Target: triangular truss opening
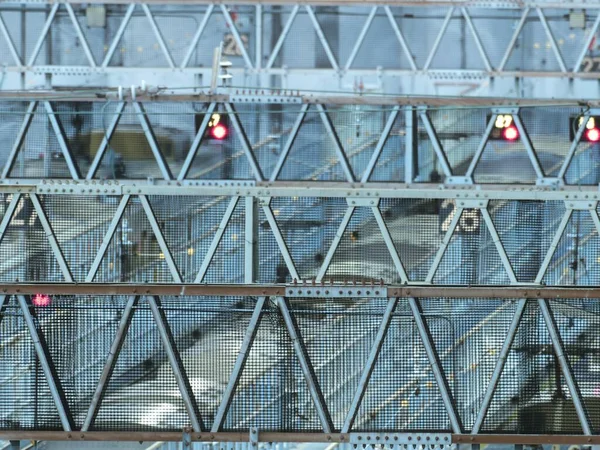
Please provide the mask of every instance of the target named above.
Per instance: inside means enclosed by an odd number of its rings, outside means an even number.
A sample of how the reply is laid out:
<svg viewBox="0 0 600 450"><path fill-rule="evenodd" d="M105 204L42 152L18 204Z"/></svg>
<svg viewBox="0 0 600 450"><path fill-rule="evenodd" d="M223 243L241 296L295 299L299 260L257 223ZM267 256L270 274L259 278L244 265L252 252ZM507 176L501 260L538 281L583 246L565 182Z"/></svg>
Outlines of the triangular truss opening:
<svg viewBox="0 0 600 450"><path fill-rule="evenodd" d="M44 208L54 232L59 246L71 271L73 278L76 282L84 282L95 257L102 243L111 221L116 212L120 197L114 196L47 196L44 202Z"/></svg>
<svg viewBox="0 0 600 450"><path fill-rule="evenodd" d="M180 354L183 368L188 377L201 416L207 429L212 429L213 422L227 386L245 335L252 313L253 302L244 297L234 297L213 300L203 297L193 308L166 310L166 316L174 335L176 346ZM231 313L234 308L236 313Z"/></svg>
<svg viewBox="0 0 600 450"><path fill-rule="evenodd" d="M345 281L368 282L378 282L382 280L393 283L400 281L400 277L375 217L370 208L360 207L355 209L336 249L325 275L325 279L340 282Z"/></svg>
<svg viewBox="0 0 600 450"><path fill-rule="evenodd" d="M450 429L450 422L424 346L406 302L401 302L397 307L377 360L354 424L352 431L372 431L385 429L410 430L437 430L442 431Z"/></svg>
<svg viewBox="0 0 600 450"><path fill-rule="evenodd" d="M48 109L53 107L51 103L29 104L27 112L24 116L22 124L28 123L25 135L17 134L17 139L12 143L13 147L11 155L12 159L7 176L11 178L71 178L73 174L69 168L61 142L68 150L68 155L72 154L68 146L61 120L58 114L51 113L56 119L59 132L55 130L51 122L51 114ZM75 172L77 166L74 160Z"/></svg>
<svg viewBox="0 0 600 450"><path fill-rule="evenodd" d="M271 58L273 67L287 66L293 68L336 68L332 65L340 66L338 35L339 28L338 21L338 13L335 8L323 6L316 7L308 6L300 6L290 10L289 14L282 14L282 23L284 23L284 31L288 29L287 37L281 34L275 44L280 50L272 54ZM316 30L316 25L320 28L326 41L322 42ZM303 40L297 40L289 36L303 36ZM293 57L282 58L281 55L293 55ZM325 45L330 49L330 55L327 51Z"/></svg>
<svg viewBox="0 0 600 450"><path fill-rule="evenodd" d="M169 269L165 255L153 230L139 199L134 198L129 201L112 237L105 253L100 263L98 272L93 280L95 282L144 282L167 283L174 281L173 276ZM159 227L164 229L166 225L157 220Z"/></svg>
<svg viewBox="0 0 600 450"><path fill-rule="evenodd" d="M417 169L418 179L423 181L440 182L446 175L446 164L451 175L458 176L465 175L485 133L487 122L487 110L481 109L449 110L445 109L420 113L418 125L419 152Z"/></svg>
<svg viewBox="0 0 600 450"><path fill-rule="evenodd" d="M244 430L254 426L264 430L290 430L319 431L323 429L302 371L283 318L280 312L272 303L265 307L258 330L224 423L223 430Z"/></svg>
<svg viewBox="0 0 600 450"><path fill-rule="evenodd" d="M301 105L264 104L260 105L249 104L236 105L236 111L241 125L249 141L252 151L265 178L270 178L282 157L282 153L288 149L288 142L292 139L302 140L303 136L293 129L299 118L302 109ZM232 136L233 141L237 138Z"/></svg>
<svg viewBox="0 0 600 450"><path fill-rule="evenodd" d="M486 284L510 284L511 280L486 223L479 209L464 209L460 214L460 217L433 277L433 282L437 284L481 285ZM449 215L459 214L455 208ZM451 229L450 222L447 229Z"/></svg>
<svg viewBox="0 0 600 450"><path fill-rule="evenodd" d="M444 200L382 199L379 206L380 211L388 229L396 251L405 268L409 281L424 281L431 265L441 245L443 236L442 225L443 220L439 215L439 205L444 203Z"/></svg>
<svg viewBox="0 0 600 450"><path fill-rule="evenodd" d="M513 268L517 281L522 282L534 282L551 243L552 239L564 213L564 203L557 201L493 201L489 203L488 210L499 236L500 241Z"/></svg>
<svg viewBox="0 0 600 450"><path fill-rule="evenodd" d="M551 433L572 434L582 434L582 428L574 407L571 394L566 384L550 339L547 327L538 304L536 300L529 300L491 402L490 407L480 432L495 433L541 434ZM569 357L571 353L567 347L566 352ZM515 384L515 379L524 381Z"/></svg>
<svg viewBox="0 0 600 450"><path fill-rule="evenodd" d="M299 308L294 314L300 330L305 340L307 353L315 368L316 377L322 389L325 402L330 412L335 429L342 429L345 420L359 385L359 381L382 320L387 301L386 299L372 299L367 302L362 302L358 299L341 299L326 304L322 314L315 314L311 312L303 312L302 307L303 300L299 299L291 303ZM333 310L353 312L342 317L336 314Z"/></svg>
<svg viewBox="0 0 600 450"><path fill-rule="evenodd" d="M361 32L368 23L370 16L374 14L371 19L363 40L358 49L355 46L359 44L358 40L354 45L353 51L357 50L349 69L369 69L375 67L381 67L384 69L411 69L412 67L396 33L399 30L403 40L404 38L395 18L390 19L385 8L373 7L377 11L368 10L368 15L357 17L350 16L346 20L350 22L348 25L358 28L360 22ZM381 36L386 36L390 38L382 39ZM345 61L346 67L349 61ZM390 8L391 11L397 8ZM374 53L373 49L378 49Z"/></svg>
<svg viewBox="0 0 600 450"><path fill-rule="evenodd" d="M117 104L107 105L98 111L91 134L90 143L90 159L97 168L93 178L106 179L142 179L153 178L162 179L165 175L153 150L153 145L161 155L160 159L164 162L165 170L170 170L170 164L174 160L175 146L174 141L178 141L177 133L170 131L155 130L149 125L151 132L149 136L145 131L142 122L147 118L152 116L152 111L147 111L143 109L139 112L133 103Z"/></svg>
<svg viewBox="0 0 600 450"><path fill-rule="evenodd" d="M179 430L190 425L190 420L180 393L175 376L160 338L157 326L148 304L141 300L134 312L113 372L107 383L105 396L100 406L92 429L101 430ZM176 314L176 307L166 303L164 309L167 311L172 308L171 315ZM143 346L138 345L140 341L144 342Z"/></svg>
<svg viewBox="0 0 600 450"><path fill-rule="evenodd" d="M425 318L438 354L454 400L465 429L469 430L473 427L487 388L495 368L511 322L516 310L514 302L490 299L455 299L450 302L440 299L421 300Z"/></svg>
<svg viewBox="0 0 600 450"><path fill-rule="evenodd" d="M347 181L340 162L339 156L321 118L319 111L315 108L308 111L298 133L298 138L293 142L286 160L281 169L278 179L283 180L342 181Z"/></svg>
<svg viewBox="0 0 600 450"><path fill-rule="evenodd" d="M56 282L65 280L47 236L32 202L28 196L22 195L18 201L16 207L0 244L0 256L3 260L2 269L0 273L0 280L7 282L23 282L27 281L44 282ZM4 197L4 211L8 210L15 194L9 194Z"/></svg>
<svg viewBox="0 0 600 450"><path fill-rule="evenodd" d="M537 108L520 108L519 115L542 168L546 176L551 177L557 177L570 150L572 143L571 136L575 137L578 130L577 120L573 121L574 130L568 130L571 123L570 118L581 117L583 114L580 108L561 108L560 114L556 114L557 110L554 108L548 108L541 107ZM551 137L547 133L549 122L558 132L554 132Z"/></svg>
<svg viewBox="0 0 600 450"><path fill-rule="evenodd" d="M512 183L535 184L538 177L531 158L523 141L526 137L520 136L520 138L513 141L501 140L488 140L475 167L473 174L473 181L476 183Z"/></svg>
<svg viewBox="0 0 600 450"><path fill-rule="evenodd" d="M288 198L278 197L272 199L270 206L274 217L294 263L300 279L314 279L317 275L329 250L341 222L347 209L347 204L343 199L296 197ZM271 282L284 282L283 280L291 281L286 273L287 269L283 261L280 261L275 272L275 277L270 279ZM261 230L265 228L265 233L272 233L268 224L261 220ZM264 246L261 255L268 256L268 250ZM272 242L273 236L267 238Z"/></svg>
<svg viewBox="0 0 600 450"><path fill-rule="evenodd" d="M462 8L455 8L441 39L430 65L430 69L444 69L483 70L487 69L486 63L479 51L460 51L456 54L456 43L460 41L463 49L477 49L476 43L479 38L479 34L477 30L472 30L466 17L470 18L470 14L466 12L467 16L463 15ZM454 58L448 58L448 55L456 55Z"/></svg>
<svg viewBox="0 0 600 450"><path fill-rule="evenodd" d="M522 13L522 9L504 9L502 12L502 18L489 17L489 10L485 8L466 8L479 39L491 66L493 70L499 67L505 54L511 37L515 31L515 26L520 20ZM480 55L478 53L472 57L476 58ZM470 34L468 29L464 31Z"/></svg>
<svg viewBox="0 0 600 450"><path fill-rule="evenodd" d="M40 24L39 28L40 34L36 36L37 42L33 45L27 46L27 62L29 66L59 65L68 66L89 66L93 67L101 62L94 57L99 55L100 46L95 46L95 53L91 49L88 37L91 33L85 24L86 10L84 6L67 4L55 4L49 12L45 23L51 22L45 35L40 32L45 28ZM51 54L45 49L52 49Z"/></svg>
<svg viewBox="0 0 600 450"><path fill-rule="evenodd" d="M555 43L558 47L558 52L561 53L562 44L554 36L550 37L546 32L542 21L537 11L541 11L543 15L542 9L531 8L515 42L521 42L518 46L514 45L503 69L507 71L537 71L560 72L561 66L556 54Z"/></svg>
<svg viewBox="0 0 600 450"><path fill-rule="evenodd" d="M165 41L158 28L152 29L157 22L147 5L137 5L131 4L119 27L121 34L117 33L118 41L113 41L106 53L104 62L110 67L119 66L144 67L170 67L173 59L163 46ZM145 30L142 34L139 30Z"/></svg>

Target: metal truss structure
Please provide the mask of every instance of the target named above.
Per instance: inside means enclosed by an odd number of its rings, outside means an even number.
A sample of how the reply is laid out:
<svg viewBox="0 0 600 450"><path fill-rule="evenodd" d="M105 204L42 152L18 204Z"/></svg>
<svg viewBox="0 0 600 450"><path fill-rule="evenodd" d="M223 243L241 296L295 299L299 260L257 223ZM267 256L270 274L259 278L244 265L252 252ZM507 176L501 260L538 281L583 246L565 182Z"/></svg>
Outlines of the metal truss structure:
<svg viewBox="0 0 600 450"><path fill-rule="evenodd" d="M8 439L209 441L236 442L322 442L356 445L424 445L436 447L484 443L599 443L600 415L597 400L597 334L600 269L600 230L597 145L587 132L595 127L598 114L594 103L553 102L494 104L473 100L458 107L393 98L249 94L234 90L219 95L167 96L134 91L135 99L107 91L96 94L46 92L21 98L6 92L0 105L2 142L12 142L0 152L3 163L0 182L0 437ZM217 142L206 133L215 122L228 124L229 136ZM503 140L497 131L513 126L519 139Z"/></svg>
<svg viewBox="0 0 600 450"><path fill-rule="evenodd" d="M426 2L391 2L373 6L348 3L341 9L334 0L329 7L288 3L268 5L216 4L188 1L168 7L150 2L139 4L118 1L101 7L55 2L4 3L0 9L0 63L6 76L5 85L24 88L53 85L77 85L130 86L144 82L176 88L207 85L212 75L212 50L218 44L215 35L224 35L225 51L234 64L230 69L235 85L250 88L280 87L286 89L304 89L393 93L482 95L548 97L594 97L599 76L596 36L600 19L596 2ZM22 36L38 28L39 36L32 42ZM178 27L169 26L173 17L187 17Z"/></svg>

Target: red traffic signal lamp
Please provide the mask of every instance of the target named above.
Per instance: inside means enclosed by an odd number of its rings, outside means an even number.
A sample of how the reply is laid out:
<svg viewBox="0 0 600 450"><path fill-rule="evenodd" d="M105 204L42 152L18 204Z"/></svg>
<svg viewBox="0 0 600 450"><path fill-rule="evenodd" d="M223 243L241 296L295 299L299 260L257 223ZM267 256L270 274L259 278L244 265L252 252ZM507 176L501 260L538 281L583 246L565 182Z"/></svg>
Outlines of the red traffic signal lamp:
<svg viewBox="0 0 600 450"><path fill-rule="evenodd" d="M498 114L495 119L493 127L490 133L489 140L502 140L511 142L517 140L520 135L518 129L515 124L513 118L512 114ZM492 117L493 116L489 115L487 117L488 124Z"/></svg>
<svg viewBox="0 0 600 450"><path fill-rule="evenodd" d="M588 116L583 132L580 139L580 142L584 142L595 143L600 142L600 116ZM584 124L585 116L578 116L569 118L570 141L574 141L577 132Z"/></svg>
<svg viewBox="0 0 600 450"><path fill-rule="evenodd" d="M222 114L218 112L213 112L210 116L204 136L205 139L220 141L226 140L229 136L229 119L227 114ZM195 120L196 132L199 130L202 123L205 118L205 114L197 114Z"/></svg>

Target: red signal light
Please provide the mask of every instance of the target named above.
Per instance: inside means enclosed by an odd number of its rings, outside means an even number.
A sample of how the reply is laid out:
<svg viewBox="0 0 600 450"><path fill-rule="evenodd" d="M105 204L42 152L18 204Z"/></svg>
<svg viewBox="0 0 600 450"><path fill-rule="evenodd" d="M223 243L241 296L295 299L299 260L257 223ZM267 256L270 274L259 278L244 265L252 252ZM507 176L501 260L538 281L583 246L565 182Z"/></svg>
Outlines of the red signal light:
<svg viewBox="0 0 600 450"><path fill-rule="evenodd" d="M50 305L51 303L51 297L45 294L35 294L32 299L32 302L34 306L39 307L45 307Z"/></svg>
<svg viewBox="0 0 600 450"><path fill-rule="evenodd" d="M509 126L503 130L503 137L507 140L512 141L516 140L519 136L518 129L514 126Z"/></svg>
<svg viewBox="0 0 600 450"><path fill-rule="evenodd" d="M227 136L228 132L227 128L223 125L222 124L218 124L211 129L211 134L214 139L221 140L225 139Z"/></svg>
<svg viewBox="0 0 600 450"><path fill-rule="evenodd" d="M586 130L586 139L590 142L596 142L600 141L600 131L596 128L593 128Z"/></svg>

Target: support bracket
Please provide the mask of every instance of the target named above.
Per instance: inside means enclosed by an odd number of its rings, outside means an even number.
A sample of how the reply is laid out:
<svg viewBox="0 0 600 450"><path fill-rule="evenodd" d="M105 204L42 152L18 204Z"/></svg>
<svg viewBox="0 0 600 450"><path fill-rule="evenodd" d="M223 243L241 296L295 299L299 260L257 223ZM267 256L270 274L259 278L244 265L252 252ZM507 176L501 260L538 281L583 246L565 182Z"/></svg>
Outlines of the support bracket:
<svg viewBox="0 0 600 450"><path fill-rule="evenodd" d="M259 437L259 432L257 427L250 427L249 432L249 441L253 449L258 449Z"/></svg>
<svg viewBox="0 0 600 450"><path fill-rule="evenodd" d="M595 210L598 204L598 201L584 200L579 200L575 201L565 201L565 208L573 210Z"/></svg>
<svg viewBox="0 0 600 450"><path fill-rule="evenodd" d="M330 298L383 298L388 296L387 287L379 286L369 286L371 285L349 287L330 285L332 286L322 285L304 285L306 286L290 287L286 287L286 297L295 298L321 298L325 297Z"/></svg>

